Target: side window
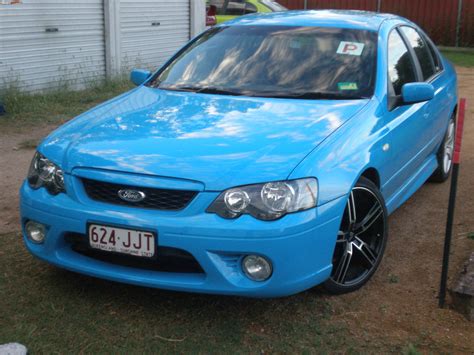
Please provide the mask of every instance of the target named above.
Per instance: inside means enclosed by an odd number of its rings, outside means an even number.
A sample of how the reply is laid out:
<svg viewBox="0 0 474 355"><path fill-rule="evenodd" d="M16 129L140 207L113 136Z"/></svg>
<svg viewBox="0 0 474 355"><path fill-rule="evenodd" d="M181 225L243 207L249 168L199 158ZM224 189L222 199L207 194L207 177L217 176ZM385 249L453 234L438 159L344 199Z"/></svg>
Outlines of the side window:
<svg viewBox="0 0 474 355"><path fill-rule="evenodd" d="M221 15L224 14L224 0L212 0L208 3L211 5L212 5L216 6L217 14Z"/></svg>
<svg viewBox="0 0 474 355"><path fill-rule="evenodd" d="M243 13L247 14L256 13L257 11L257 7L251 3L247 2L246 1L245 8L245 12Z"/></svg>
<svg viewBox="0 0 474 355"><path fill-rule="evenodd" d="M414 50L420 64L423 76L423 80L427 80L435 74L435 68L433 58L431 54L430 50L426 43L418 33L416 30L410 27L403 26L401 28L408 40L410 45Z"/></svg>
<svg viewBox="0 0 474 355"><path fill-rule="evenodd" d="M429 49L433 59L433 61L435 68L435 72L437 73L441 71L442 71L443 68L438 54L437 51L432 43L426 40L425 41Z"/></svg>
<svg viewBox="0 0 474 355"><path fill-rule="evenodd" d="M235 0L231 1L228 1L228 4L224 14L226 15L239 16L245 14L245 10L246 4L244 0Z"/></svg>
<svg viewBox="0 0 474 355"><path fill-rule="evenodd" d="M401 95L401 89L404 84L417 81L413 62L409 52L403 40L397 31L398 30L393 30L390 35L388 46L388 73L389 79L393 87L394 93L397 96Z"/></svg>

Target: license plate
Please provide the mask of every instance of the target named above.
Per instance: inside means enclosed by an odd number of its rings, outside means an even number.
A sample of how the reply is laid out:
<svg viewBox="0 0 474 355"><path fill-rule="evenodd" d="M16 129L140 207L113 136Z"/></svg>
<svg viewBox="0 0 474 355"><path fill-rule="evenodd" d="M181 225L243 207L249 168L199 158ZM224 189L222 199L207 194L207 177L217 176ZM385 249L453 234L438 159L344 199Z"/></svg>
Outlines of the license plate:
<svg viewBox="0 0 474 355"><path fill-rule="evenodd" d="M155 234L151 232L120 228L109 226L91 224L89 227L89 242L91 247L100 250L150 258L154 256L155 252Z"/></svg>

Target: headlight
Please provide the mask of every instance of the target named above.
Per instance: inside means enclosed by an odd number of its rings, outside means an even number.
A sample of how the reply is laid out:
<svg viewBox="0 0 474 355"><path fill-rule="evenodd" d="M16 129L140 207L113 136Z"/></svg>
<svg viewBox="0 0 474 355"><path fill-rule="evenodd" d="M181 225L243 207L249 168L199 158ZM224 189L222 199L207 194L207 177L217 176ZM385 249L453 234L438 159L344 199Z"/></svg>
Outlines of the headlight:
<svg viewBox="0 0 474 355"><path fill-rule="evenodd" d="M289 213L305 210L315 207L317 202L318 185L316 178L306 178L306 179L272 182L261 184L238 187L227 190L220 194L207 210L210 213L215 213L224 218L236 218L243 214L249 214L258 219L265 220L275 220Z"/></svg>
<svg viewBox="0 0 474 355"><path fill-rule="evenodd" d="M36 152L31 163L28 174L28 182L31 188L36 189L43 187L47 189L49 193L55 195L61 192L65 192L64 181L64 175L62 170L56 165L42 155L40 153Z"/></svg>

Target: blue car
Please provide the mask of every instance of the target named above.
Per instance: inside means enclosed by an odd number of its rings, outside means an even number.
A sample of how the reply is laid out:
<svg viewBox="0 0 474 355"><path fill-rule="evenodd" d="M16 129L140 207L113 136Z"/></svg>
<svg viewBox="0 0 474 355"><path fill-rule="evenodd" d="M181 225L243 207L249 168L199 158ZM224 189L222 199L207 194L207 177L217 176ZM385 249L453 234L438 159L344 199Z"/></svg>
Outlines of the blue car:
<svg viewBox="0 0 474 355"><path fill-rule="evenodd" d="M137 285L179 291L262 297L287 296L323 284L328 291L338 294L357 290L371 278L381 261L387 242L388 217L428 180L444 182L451 172L457 102L457 80L455 70L421 29L404 18L391 15L351 11L296 11L245 16L212 28L193 39L157 71L133 70L131 76L136 88L94 108L57 129L40 144L21 190L21 220L25 245L33 255L53 265L90 276Z"/></svg>

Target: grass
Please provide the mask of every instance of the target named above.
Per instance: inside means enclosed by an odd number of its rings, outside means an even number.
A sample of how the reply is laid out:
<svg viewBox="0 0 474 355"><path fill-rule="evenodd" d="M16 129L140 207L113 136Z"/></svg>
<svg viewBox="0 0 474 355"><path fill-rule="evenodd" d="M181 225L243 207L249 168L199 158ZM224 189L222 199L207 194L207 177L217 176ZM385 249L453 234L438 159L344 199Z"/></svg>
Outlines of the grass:
<svg viewBox="0 0 474 355"><path fill-rule="evenodd" d="M416 347L416 346L410 343L407 347L404 352L404 354L409 355L421 355L421 353Z"/></svg>
<svg viewBox="0 0 474 355"><path fill-rule="evenodd" d="M28 347L31 353L219 353L224 352L255 353L264 351L294 353L310 352L314 353L353 352L358 343L357 339L351 338L343 323L329 322L333 311L327 297L314 290L289 298L273 300L260 300L229 297L175 293L108 282L79 275L55 268L35 259L25 249L18 233L9 233L0 237L0 343L19 342Z"/></svg>
<svg viewBox="0 0 474 355"><path fill-rule="evenodd" d="M449 50L451 51L442 51L443 55L454 64L458 66L469 67L474 67L474 51L472 52L453 51Z"/></svg>
<svg viewBox="0 0 474 355"><path fill-rule="evenodd" d="M73 91L65 89L58 89L44 93L32 94L24 93L14 88L3 91L0 95L5 106L7 114L0 117L0 124L20 127L26 124L38 123L45 124L62 123L98 104L104 101L114 97L132 88L132 84L126 78L120 78L102 83L89 85L86 89L78 91Z"/></svg>

